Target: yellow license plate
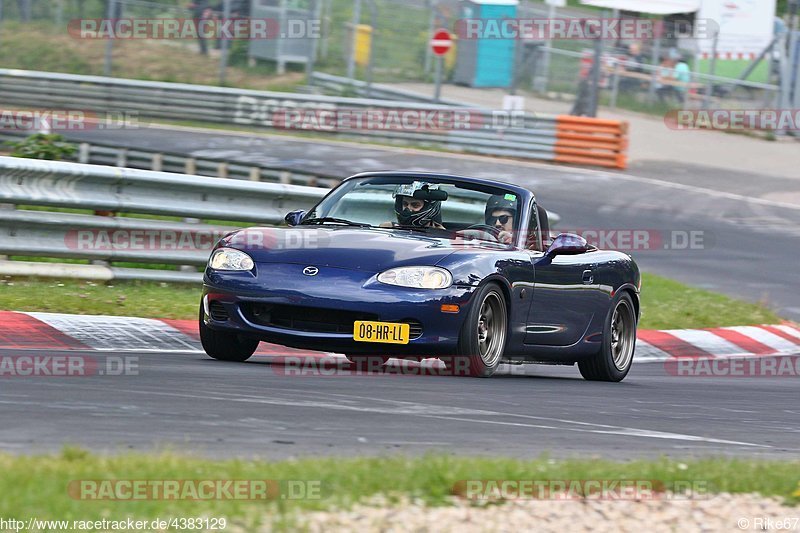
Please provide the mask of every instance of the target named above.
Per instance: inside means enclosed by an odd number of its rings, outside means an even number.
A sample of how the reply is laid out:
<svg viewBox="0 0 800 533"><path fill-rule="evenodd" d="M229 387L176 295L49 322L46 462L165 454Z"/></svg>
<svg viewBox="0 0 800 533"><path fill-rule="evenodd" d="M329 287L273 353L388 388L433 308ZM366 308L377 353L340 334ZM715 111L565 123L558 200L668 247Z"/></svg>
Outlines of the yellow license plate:
<svg viewBox="0 0 800 533"><path fill-rule="evenodd" d="M354 321L354 341L399 344L408 344L410 335L410 325L403 323L396 323L365 321Z"/></svg>

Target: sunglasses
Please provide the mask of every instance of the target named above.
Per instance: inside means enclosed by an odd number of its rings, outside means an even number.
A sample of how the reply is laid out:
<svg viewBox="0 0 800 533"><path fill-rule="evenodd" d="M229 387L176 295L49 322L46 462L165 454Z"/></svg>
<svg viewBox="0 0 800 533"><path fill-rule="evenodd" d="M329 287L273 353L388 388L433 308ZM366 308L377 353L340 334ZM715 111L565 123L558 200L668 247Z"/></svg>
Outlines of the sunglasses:
<svg viewBox="0 0 800 533"><path fill-rule="evenodd" d="M502 215L500 216L490 216L488 219L488 224L491 225L495 224L497 220L498 221L503 225L507 224L509 220L513 219L513 216L509 215Z"/></svg>

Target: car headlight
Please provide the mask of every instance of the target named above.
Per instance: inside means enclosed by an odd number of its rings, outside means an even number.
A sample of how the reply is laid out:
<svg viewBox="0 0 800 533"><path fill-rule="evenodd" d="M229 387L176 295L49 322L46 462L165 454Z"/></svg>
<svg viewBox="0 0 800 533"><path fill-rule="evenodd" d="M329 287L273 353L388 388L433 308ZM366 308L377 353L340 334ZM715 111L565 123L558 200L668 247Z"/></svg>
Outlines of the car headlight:
<svg viewBox="0 0 800 533"><path fill-rule="evenodd" d="M377 280L382 283L399 286L412 288L433 289L442 289L448 287L452 284L452 275L445 269L437 267L402 267L391 269L383 272L378 275Z"/></svg>
<svg viewBox="0 0 800 533"><path fill-rule="evenodd" d="M231 248L219 248L212 253L208 264L211 269L218 270L241 271L247 271L253 269L254 263L251 257L244 252Z"/></svg>

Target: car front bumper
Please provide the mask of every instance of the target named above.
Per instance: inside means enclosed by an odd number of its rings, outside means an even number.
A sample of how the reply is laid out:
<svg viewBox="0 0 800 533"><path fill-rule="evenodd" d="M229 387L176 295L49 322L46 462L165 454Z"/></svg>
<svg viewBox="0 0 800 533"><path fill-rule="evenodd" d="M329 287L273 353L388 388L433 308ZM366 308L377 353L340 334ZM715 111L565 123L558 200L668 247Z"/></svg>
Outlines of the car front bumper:
<svg viewBox="0 0 800 533"><path fill-rule="evenodd" d="M470 286L454 286L439 290L421 290L388 285L378 282L375 273L321 266L316 276L303 276L302 271L306 265L266 263L258 263L252 272L224 272L207 269L204 279L203 303L205 324L211 329L238 333L264 341L290 347L353 354L379 354L408 356L455 355L459 336L475 288ZM312 326L290 327L262 323L252 311L259 306L276 306L305 310L316 317L329 315L331 323L346 323L349 316L362 315L381 322L412 322L421 326L421 335L404 345L353 341L352 322L348 331L322 331ZM440 311L443 304L460 306L458 313Z"/></svg>

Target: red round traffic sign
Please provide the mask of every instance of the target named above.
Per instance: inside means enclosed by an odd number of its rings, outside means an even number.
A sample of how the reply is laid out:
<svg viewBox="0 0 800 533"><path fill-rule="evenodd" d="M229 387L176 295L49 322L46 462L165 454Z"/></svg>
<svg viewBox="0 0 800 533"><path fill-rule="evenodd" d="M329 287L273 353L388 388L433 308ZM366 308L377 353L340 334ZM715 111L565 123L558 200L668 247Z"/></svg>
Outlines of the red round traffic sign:
<svg viewBox="0 0 800 533"><path fill-rule="evenodd" d="M433 37L430 42L431 50L437 55L444 55L452 48L453 42L451 34L445 29L439 29L434 32Z"/></svg>

